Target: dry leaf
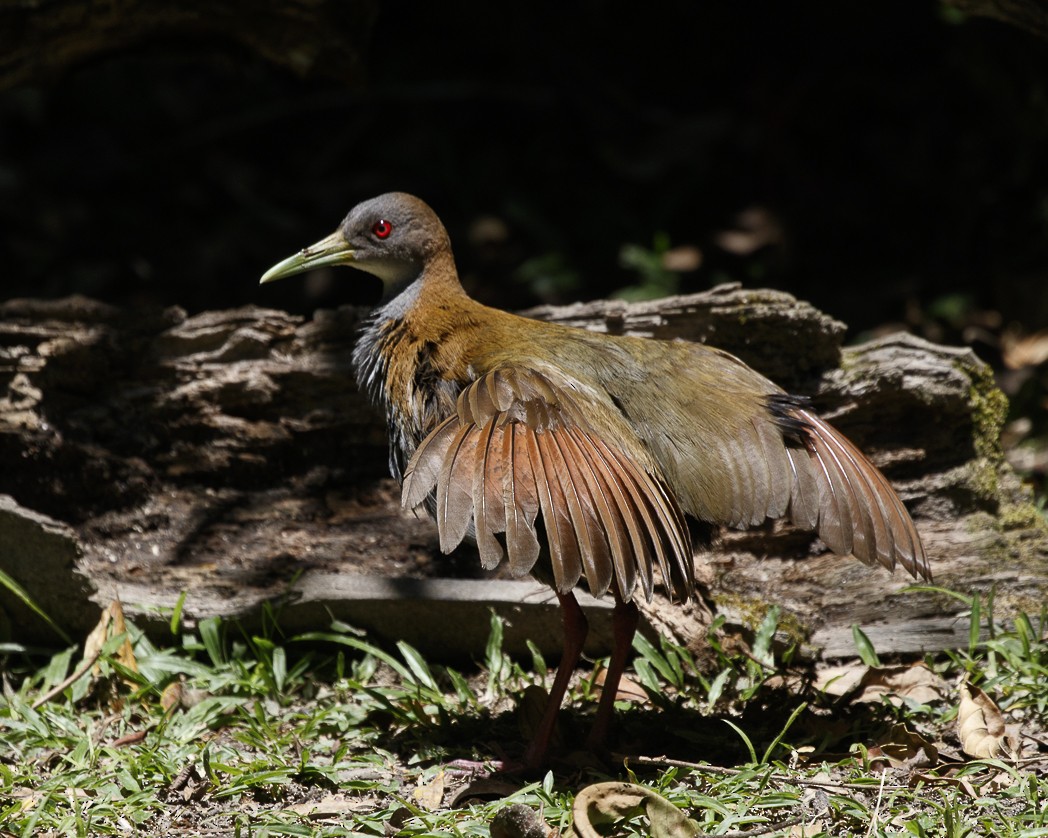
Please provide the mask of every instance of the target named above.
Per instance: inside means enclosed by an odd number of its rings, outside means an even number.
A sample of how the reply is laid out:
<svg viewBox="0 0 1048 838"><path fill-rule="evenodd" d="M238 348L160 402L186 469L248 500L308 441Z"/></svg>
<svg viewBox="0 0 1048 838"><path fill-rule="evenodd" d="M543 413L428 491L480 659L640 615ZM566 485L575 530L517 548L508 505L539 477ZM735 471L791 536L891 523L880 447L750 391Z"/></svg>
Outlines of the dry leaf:
<svg viewBox="0 0 1048 838"><path fill-rule="evenodd" d="M945 776L937 774L927 774L919 772L915 772L911 777L911 782L921 782L928 786L941 785L945 785L960 789L971 799L976 799L980 796L968 777L961 777Z"/></svg>
<svg viewBox="0 0 1048 838"><path fill-rule="evenodd" d="M649 834L654 838L694 838L703 834L696 822L686 817L683 812L667 800L649 789L639 785L621 782L606 782L588 786L577 795L573 807L573 823L576 833L582 838L600 838L600 833L594 828L594 824L606 824L642 813L646 815L650 824Z"/></svg>
<svg viewBox="0 0 1048 838"><path fill-rule="evenodd" d="M342 795L330 795L320 800L294 804L286 807L283 811L293 813L310 818L312 820L335 819L361 812L369 811L374 808L374 802L369 800L349 799Z"/></svg>
<svg viewBox="0 0 1048 838"><path fill-rule="evenodd" d="M927 704L944 699L947 692L946 682L922 662L910 665L883 667L871 667L861 680L859 687L860 693L854 700L858 702L879 702L884 697L895 706L901 706L908 699L919 704Z"/></svg>
<svg viewBox="0 0 1048 838"><path fill-rule="evenodd" d="M108 636L108 632L111 621L110 607L105 607L102 612L98 622L85 639L84 652L84 658L85 662L99 656ZM92 669L92 674L97 677L102 670L97 662Z"/></svg>
<svg viewBox="0 0 1048 838"><path fill-rule="evenodd" d="M818 670L814 687L827 694L834 696L843 696L849 694L858 688L869 667L857 660L845 664L822 668Z"/></svg>
<svg viewBox="0 0 1048 838"><path fill-rule="evenodd" d="M867 750L871 763L886 763L892 767L910 771L930 768L938 763L938 754L936 748L919 734L910 730L903 724L896 724L877 744Z"/></svg>
<svg viewBox="0 0 1048 838"><path fill-rule="evenodd" d="M802 824L795 824L791 826L788 835L792 838L809 838L820 835L825 834L827 829L825 822L818 818L810 823Z"/></svg>
<svg viewBox="0 0 1048 838"><path fill-rule="evenodd" d="M1012 756L1017 750L1017 743L1007 731L1003 717L999 709L989 696L980 689L965 681L960 684L960 700L957 719L959 737L963 751L970 756L980 759L989 759Z"/></svg>
<svg viewBox="0 0 1048 838"><path fill-rule="evenodd" d="M616 694L615 701L627 701L639 703L645 703L649 702L648 694L639 684L624 673L621 678ZM593 686L602 692L606 677L607 667L602 667L593 678Z"/></svg>
<svg viewBox="0 0 1048 838"><path fill-rule="evenodd" d="M821 671L815 685L828 694L838 696L852 695L852 701L859 703L880 702L884 697L896 706L902 705L906 699L922 705L945 699L948 691L947 683L922 662L906 665L882 667L869 667L858 662L830 668Z"/></svg>
<svg viewBox="0 0 1048 838"><path fill-rule="evenodd" d="M124 639L117 653L117 661L130 670L137 673L139 671L131 642L127 634L127 630L120 600L113 600L109 605L108 609L112 617L112 631L110 636L124 635ZM133 687L137 686L134 682L128 681L129 685Z"/></svg>
<svg viewBox="0 0 1048 838"><path fill-rule="evenodd" d="M441 807L445 790L445 772L441 769L430 782L413 790L412 797L422 806L431 811L435 811Z"/></svg>
<svg viewBox="0 0 1048 838"><path fill-rule="evenodd" d="M112 747L119 747L132 744L136 744L144 740L148 733L148 730L141 730L130 733L118 738L110 743Z"/></svg>
<svg viewBox="0 0 1048 838"><path fill-rule="evenodd" d="M184 689L184 684L180 681L174 681L166 686L161 695L160 704L165 713L170 712L182 704Z"/></svg>
<svg viewBox="0 0 1048 838"><path fill-rule="evenodd" d="M110 638L124 634L124 639L117 651L116 660L134 673L139 671L131 643L126 634L126 626L120 601L114 599L102 612L98 622L85 640L84 661L98 656ZM101 672L101 667L97 662L92 669L92 674L97 677ZM132 689L137 688L137 684L126 678L125 683Z"/></svg>
<svg viewBox="0 0 1048 838"><path fill-rule="evenodd" d="M999 771L979 786L980 793L984 795L995 795L1008 788L1018 780L1012 773L1005 771Z"/></svg>

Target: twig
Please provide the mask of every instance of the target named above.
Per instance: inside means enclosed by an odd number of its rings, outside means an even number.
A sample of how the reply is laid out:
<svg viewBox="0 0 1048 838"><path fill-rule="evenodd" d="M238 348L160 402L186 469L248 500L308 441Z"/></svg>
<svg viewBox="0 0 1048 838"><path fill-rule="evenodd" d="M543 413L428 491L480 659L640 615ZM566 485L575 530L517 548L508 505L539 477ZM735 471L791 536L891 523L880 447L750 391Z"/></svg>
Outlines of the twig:
<svg viewBox="0 0 1048 838"><path fill-rule="evenodd" d="M882 772L878 790L878 794L875 804L873 813L868 826L867 834L868 838L873 835L878 825L880 813L880 808L883 798L883 794L887 772Z"/></svg>
<svg viewBox="0 0 1048 838"><path fill-rule="evenodd" d="M740 769L735 769L696 763L662 757L624 756L624 758L642 765L678 767L696 771L729 776L738 776L744 772ZM844 783L795 777L770 770L769 775L774 779L799 785L835 790L842 789L868 791L872 788L870 784L858 783ZM908 787L901 785L883 785L884 789L892 791L903 791Z"/></svg>
<svg viewBox="0 0 1048 838"><path fill-rule="evenodd" d="M752 838L752 836L764 835L774 831L804 823L805 819L804 816L796 816L787 820L773 823L770 822L763 825L756 825L757 828L749 830L736 830L715 834L720 838ZM703 835L708 835L713 838L713 833L700 833Z"/></svg>
<svg viewBox="0 0 1048 838"><path fill-rule="evenodd" d="M65 679L35 701L32 705L32 709L36 710L59 694L86 674L95 664L98 660L101 654L100 648L98 651L94 652L90 658L86 659L80 667Z"/></svg>

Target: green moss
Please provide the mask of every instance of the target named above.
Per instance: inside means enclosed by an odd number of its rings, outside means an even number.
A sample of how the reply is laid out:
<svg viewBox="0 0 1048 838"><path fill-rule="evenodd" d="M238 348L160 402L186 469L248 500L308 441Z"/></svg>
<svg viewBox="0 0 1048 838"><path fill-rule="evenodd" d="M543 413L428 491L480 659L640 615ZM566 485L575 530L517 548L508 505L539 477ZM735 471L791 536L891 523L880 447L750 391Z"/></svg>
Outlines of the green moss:
<svg viewBox="0 0 1048 838"><path fill-rule="evenodd" d="M1009 405L1007 397L996 385L990 368L982 363L975 365L964 365L963 371L970 378L971 382L968 395L972 418L975 450L979 456L999 461L1003 455L1000 443L1000 435L1007 417Z"/></svg>
<svg viewBox="0 0 1048 838"><path fill-rule="evenodd" d="M965 465L965 482L969 489L979 498L997 504L1000 500L1000 488L998 470L998 459L981 455Z"/></svg>
<svg viewBox="0 0 1048 838"><path fill-rule="evenodd" d="M766 601L755 598L746 598L725 592L714 597L719 610L731 610L737 613L740 623L755 633L761 625L771 605ZM783 610L780 615L777 633L785 634L789 643L799 645L807 640L809 630L793 612Z"/></svg>
<svg viewBox="0 0 1048 838"><path fill-rule="evenodd" d="M810 629L802 623L796 615L791 612L784 611L780 618L778 630L786 635L790 644L799 646L808 639L810 633Z"/></svg>
<svg viewBox="0 0 1048 838"><path fill-rule="evenodd" d="M1035 504L1029 501L1003 505L1000 511L998 519L1001 530L1041 530L1048 533L1048 523Z"/></svg>

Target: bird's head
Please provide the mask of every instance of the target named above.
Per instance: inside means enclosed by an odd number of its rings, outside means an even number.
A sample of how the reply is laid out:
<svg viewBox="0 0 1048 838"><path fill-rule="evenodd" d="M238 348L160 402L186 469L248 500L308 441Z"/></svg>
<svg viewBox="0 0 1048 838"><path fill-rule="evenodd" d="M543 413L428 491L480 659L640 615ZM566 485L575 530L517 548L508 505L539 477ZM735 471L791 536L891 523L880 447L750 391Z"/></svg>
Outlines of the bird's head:
<svg viewBox="0 0 1048 838"><path fill-rule="evenodd" d="M420 275L428 262L439 253L450 252L450 243L443 225L430 207L418 198L405 193L392 192L384 194L361 203L354 207L334 233L273 266L261 278L260 283L266 283L326 265L349 265L377 276L384 282L386 298L392 296Z"/></svg>

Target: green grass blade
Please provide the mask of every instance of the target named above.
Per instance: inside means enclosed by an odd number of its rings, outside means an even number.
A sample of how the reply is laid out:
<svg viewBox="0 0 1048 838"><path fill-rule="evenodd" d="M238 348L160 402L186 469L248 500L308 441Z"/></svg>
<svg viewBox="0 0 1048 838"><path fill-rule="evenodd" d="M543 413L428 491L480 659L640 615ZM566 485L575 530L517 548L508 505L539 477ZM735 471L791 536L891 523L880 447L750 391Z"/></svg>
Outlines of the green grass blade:
<svg viewBox="0 0 1048 838"><path fill-rule="evenodd" d="M177 601L173 610L170 622L170 632L172 636L177 637L182 627L182 615L187 595L187 591L182 591Z"/></svg>
<svg viewBox="0 0 1048 838"><path fill-rule="evenodd" d="M405 641L398 641L396 645L414 676L414 680L420 684L433 690L437 690L438 686L427 664L420 653Z"/></svg>
<svg viewBox="0 0 1048 838"><path fill-rule="evenodd" d="M881 663L872 642L857 624L852 624L852 630L853 638L860 658L865 665L872 667L880 667Z"/></svg>
<svg viewBox="0 0 1048 838"><path fill-rule="evenodd" d="M800 715L808 706L808 702L802 702L792 713L779 733L766 749L761 760L761 765L766 765L774 752L779 746L789 729Z"/></svg>
<svg viewBox="0 0 1048 838"><path fill-rule="evenodd" d="M54 621L30 596L20 584L0 568L0 585L6 588L51 627L66 644L73 644L71 637L59 626Z"/></svg>
<svg viewBox="0 0 1048 838"><path fill-rule="evenodd" d="M740 727L730 720L726 719L721 720L733 729L741 738L749 753L751 764L756 765L757 761L756 751L752 742L746 733Z"/></svg>

